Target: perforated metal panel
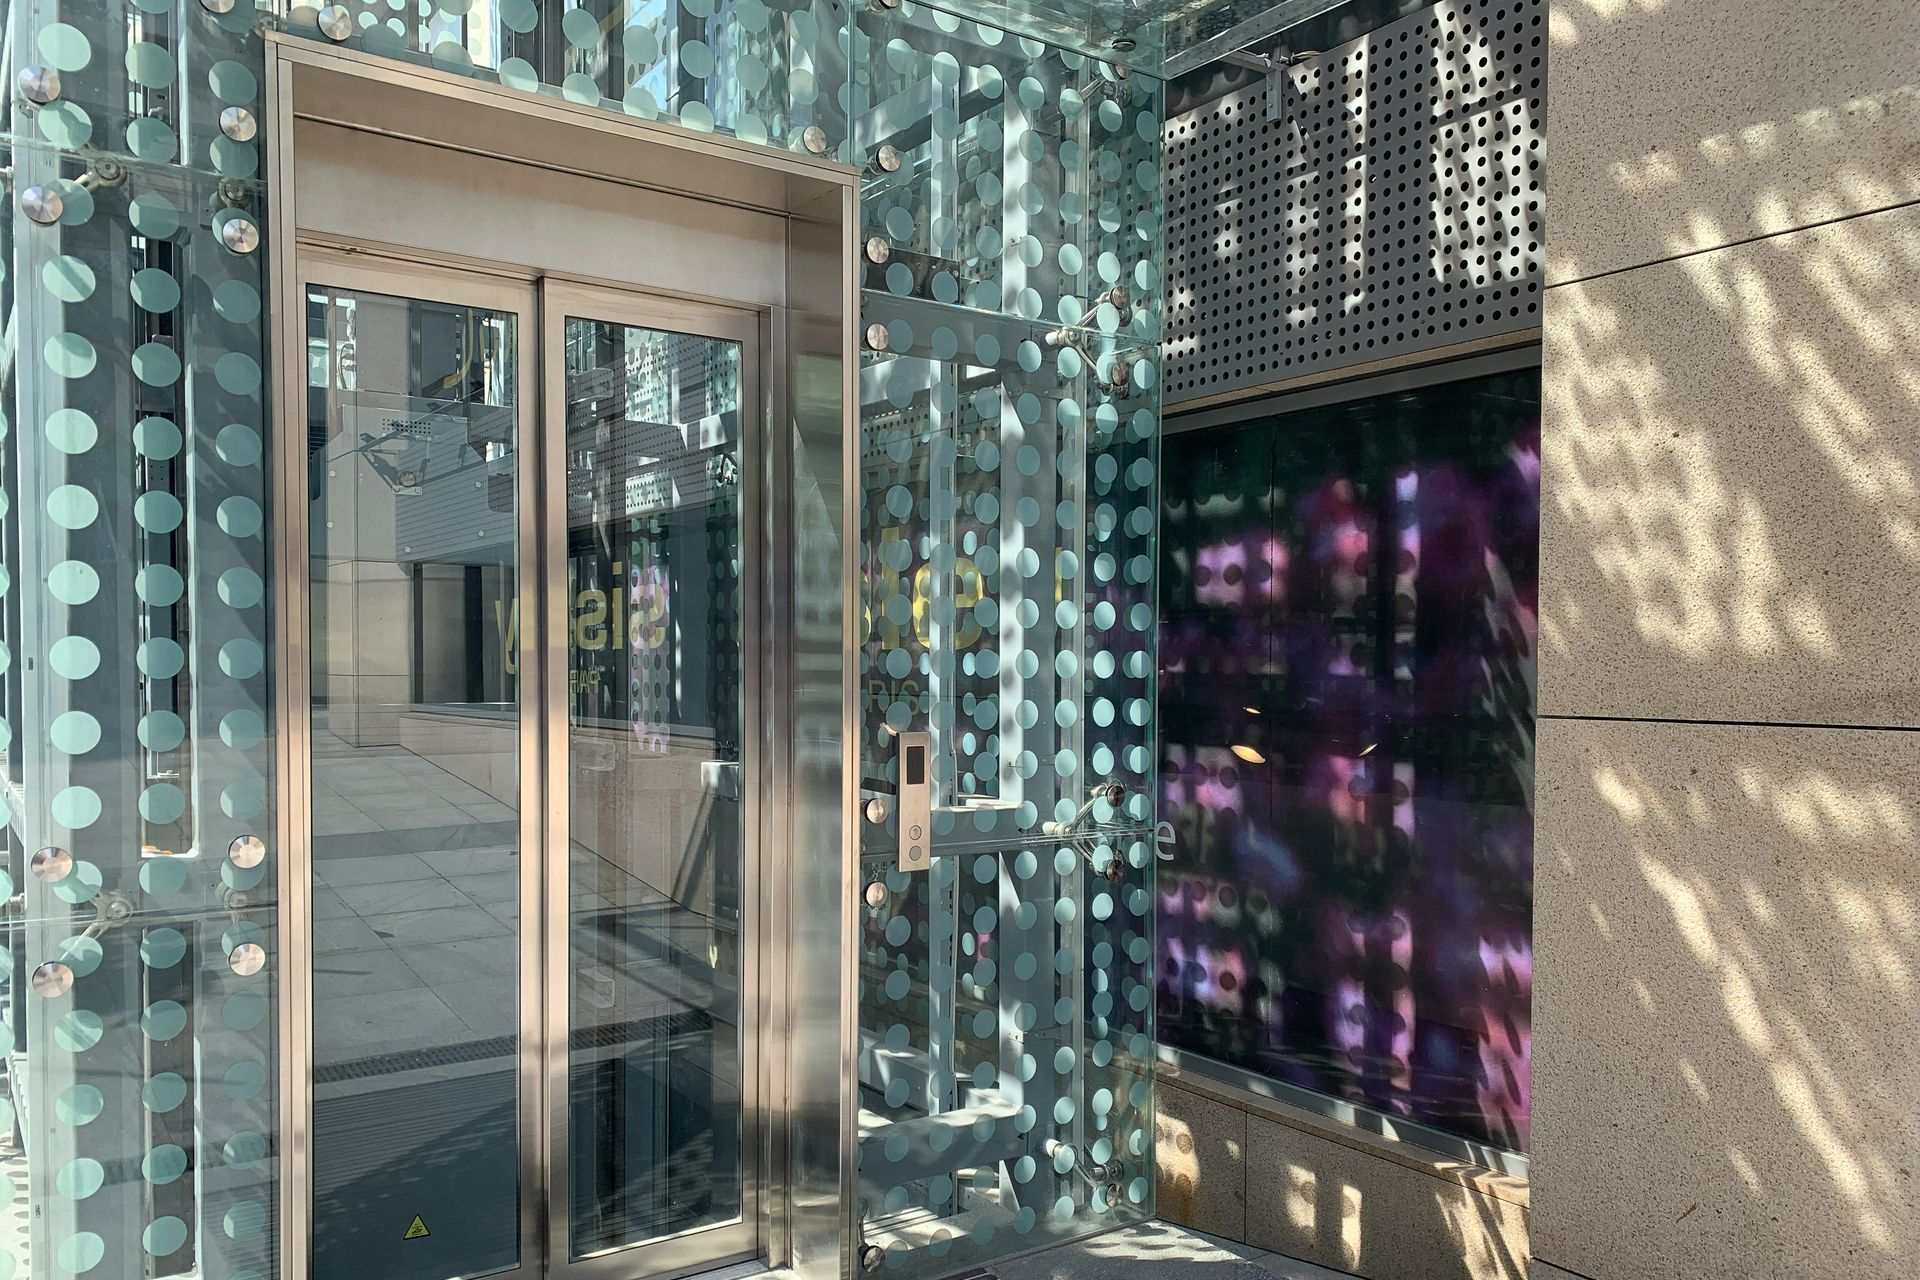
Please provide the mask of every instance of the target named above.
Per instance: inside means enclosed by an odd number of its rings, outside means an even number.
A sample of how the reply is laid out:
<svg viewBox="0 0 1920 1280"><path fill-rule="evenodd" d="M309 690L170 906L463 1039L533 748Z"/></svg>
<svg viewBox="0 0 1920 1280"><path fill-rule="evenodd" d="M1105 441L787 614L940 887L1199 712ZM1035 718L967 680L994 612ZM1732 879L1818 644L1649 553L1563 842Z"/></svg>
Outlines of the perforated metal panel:
<svg viewBox="0 0 1920 1280"><path fill-rule="evenodd" d="M1288 74L1278 123L1271 118L1267 79L1167 121L1167 318L1165 398L1168 406L1538 326L1541 295L1546 34L1543 0L1449 0L1303 62Z"/></svg>

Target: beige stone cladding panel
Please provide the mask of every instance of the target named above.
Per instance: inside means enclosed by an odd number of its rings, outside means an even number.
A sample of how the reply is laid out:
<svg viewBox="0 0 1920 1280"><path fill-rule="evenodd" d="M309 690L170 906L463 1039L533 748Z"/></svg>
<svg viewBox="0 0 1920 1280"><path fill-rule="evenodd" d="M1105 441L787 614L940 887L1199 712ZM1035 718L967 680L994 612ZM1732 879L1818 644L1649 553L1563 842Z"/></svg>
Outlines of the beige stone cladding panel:
<svg viewBox="0 0 1920 1280"><path fill-rule="evenodd" d="M1911 0L1549 0L1549 199L1546 207L1549 284L1562 283L1920 200L1920 5Z"/></svg>
<svg viewBox="0 0 1920 1280"><path fill-rule="evenodd" d="M1245 1165L1248 1119L1244 1110L1160 1081L1155 1090L1157 1212L1165 1220L1234 1241L1244 1240L1246 1230Z"/></svg>
<svg viewBox="0 0 1920 1280"><path fill-rule="evenodd" d="M1715 1276L1760 1280L1910 1280L1920 1249L1919 1137L1915 1105L1920 1089L1920 897L1915 880L1920 824L1920 733L1883 731L1543 720L1539 732L1533 1155L1533 1250L1541 1260L1597 1280Z"/></svg>
<svg viewBox="0 0 1920 1280"><path fill-rule="evenodd" d="M1538 1258L1530 1259L1529 1280L1590 1280L1590 1278L1577 1276L1573 1273L1544 1262Z"/></svg>
<svg viewBox="0 0 1920 1280"><path fill-rule="evenodd" d="M1909 727L1920 725L1920 205L1548 291L1544 341L1540 676L1542 713Z"/></svg>
<svg viewBox="0 0 1920 1280"><path fill-rule="evenodd" d="M1246 1201L1249 1245L1375 1280L1526 1280L1529 1250L1526 1207L1522 1202L1476 1190L1469 1180L1442 1177L1256 1114L1249 1118Z"/></svg>

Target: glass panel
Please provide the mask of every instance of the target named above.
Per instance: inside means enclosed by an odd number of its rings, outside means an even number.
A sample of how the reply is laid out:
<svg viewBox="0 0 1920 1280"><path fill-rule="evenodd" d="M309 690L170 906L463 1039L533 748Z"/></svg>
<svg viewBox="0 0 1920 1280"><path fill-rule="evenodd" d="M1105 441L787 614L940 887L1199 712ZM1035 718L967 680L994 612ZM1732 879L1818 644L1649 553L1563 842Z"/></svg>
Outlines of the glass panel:
<svg viewBox="0 0 1920 1280"><path fill-rule="evenodd" d="M1533 767L1539 451L1539 373L1526 370L1168 436L1164 626L1162 786L1178 857L1161 900L1160 1032L1164 1042L1468 1139L1525 1151L1529 1124Z"/></svg>
<svg viewBox="0 0 1920 1280"><path fill-rule="evenodd" d="M860 11L871 110L859 114L861 152L891 146L900 163L868 173L861 198L866 348L860 378L864 617L861 621L862 787L879 798L900 788L899 729L931 732L931 865L924 874L898 871L898 814L863 823L859 996L859 1199L862 1263L901 1278L945 1275L1152 1214L1153 557L1157 490L1161 86L1144 76L916 6Z"/></svg>
<svg viewBox="0 0 1920 1280"><path fill-rule="evenodd" d="M795 151L837 148L845 137L846 56L843 50L844 14L834 0L503 0L401 6L373 0L356 0L343 6L354 22L337 40L370 54L401 59L582 105ZM312 9L290 9L285 29L296 36L321 37Z"/></svg>
<svg viewBox="0 0 1920 1280"><path fill-rule="evenodd" d="M516 668L518 402L516 317L495 311L317 287L307 293L313 752L314 1275L319 1280L375 1275L426 1280L507 1270L518 1264L519 685Z"/></svg>
<svg viewBox="0 0 1920 1280"><path fill-rule="evenodd" d="M1262 53L1278 42L1295 51L1328 50L1385 26L1403 16L1432 4L1435 0L1220 0L1213 4L1179 6L1160 0L1154 6L1167 15L1163 36L1164 72L1175 76L1201 65L1208 76L1218 78L1224 68L1219 64L1195 63L1195 57L1218 57L1225 47L1198 48L1214 38L1231 34L1231 48L1252 48ZM1241 72L1247 79L1262 73L1251 71Z"/></svg>
<svg viewBox="0 0 1920 1280"><path fill-rule="evenodd" d="M57 224L39 225L11 206L0 220L0 331L0 787L0 1276L110 1279L277 1274L274 1049L278 987L275 734L268 641L271 444L263 415L264 326L256 323L267 253L232 253L218 237L227 218L264 216L257 187L237 202L213 172L136 160L120 148L126 112L202 157L206 146L184 121L204 112L209 64L247 48L207 22L167 51L168 90L131 85L125 67L149 51L155 18L129 24L118 7L12 4L8 13L9 77L40 44L88 51L62 71L64 95L39 113L7 104L9 200L36 186L64 202ZM112 152L122 181L97 183L103 152ZM122 115L87 113L112 100Z"/></svg>
<svg viewBox="0 0 1920 1280"><path fill-rule="evenodd" d="M565 329L568 576L569 1010L571 1250L577 1257L736 1218L741 1214L741 884L743 875L741 521L742 350L733 342L569 318Z"/></svg>

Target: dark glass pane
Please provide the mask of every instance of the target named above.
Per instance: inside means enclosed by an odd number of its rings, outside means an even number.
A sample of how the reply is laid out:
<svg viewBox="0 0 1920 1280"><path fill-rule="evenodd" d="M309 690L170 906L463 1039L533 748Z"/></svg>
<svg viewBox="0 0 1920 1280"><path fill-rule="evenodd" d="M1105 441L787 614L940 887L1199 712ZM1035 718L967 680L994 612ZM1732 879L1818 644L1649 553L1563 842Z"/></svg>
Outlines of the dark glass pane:
<svg viewBox="0 0 1920 1280"><path fill-rule="evenodd" d="M1523 1151L1528 1143L1531 955L1532 812L1539 459L1538 373L1525 370L1166 437L1161 756L1164 813L1178 828L1178 861L1162 874L1159 1002L1161 1040L1287 1082L1478 1141Z"/></svg>

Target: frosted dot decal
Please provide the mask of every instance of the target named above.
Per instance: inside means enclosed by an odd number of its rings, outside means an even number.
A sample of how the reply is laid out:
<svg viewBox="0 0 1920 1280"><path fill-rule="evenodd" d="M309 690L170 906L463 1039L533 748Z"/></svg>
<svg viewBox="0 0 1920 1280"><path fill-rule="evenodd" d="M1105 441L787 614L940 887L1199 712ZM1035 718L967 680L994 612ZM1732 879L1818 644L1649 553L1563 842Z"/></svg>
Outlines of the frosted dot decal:
<svg viewBox="0 0 1920 1280"><path fill-rule="evenodd" d="M153 1221L143 1229L142 1242L146 1252L157 1257L168 1256L180 1250L188 1239L188 1228L180 1218L173 1216L164 1216Z"/></svg>
<svg viewBox="0 0 1920 1280"><path fill-rule="evenodd" d="M181 1105L187 1095L187 1087L184 1079L178 1074L164 1072L147 1080L141 1091L142 1103L147 1110L163 1114L172 1111Z"/></svg>
<svg viewBox="0 0 1920 1280"><path fill-rule="evenodd" d="M35 42L41 57L47 65L65 72L77 72L88 66L93 57L92 47L85 34L78 28L69 24L56 22L48 24L40 29Z"/></svg>
<svg viewBox="0 0 1920 1280"><path fill-rule="evenodd" d="M105 1241L97 1233L82 1231L69 1236L58 1245L55 1257L60 1267L78 1274L91 1271L101 1263L105 1256Z"/></svg>
<svg viewBox="0 0 1920 1280"><path fill-rule="evenodd" d="M177 456L182 446L183 436L178 427L171 421L155 416L149 416L136 423L133 432L133 440L136 449L145 456L163 461Z"/></svg>
<svg viewBox="0 0 1920 1280"><path fill-rule="evenodd" d="M99 1089L91 1085L79 1084L64 1090L59 1096L55 1105L55 1116L61 1123L74 1126L86 1125L99 1117L105 1106L105 1097Z"/></svg>

